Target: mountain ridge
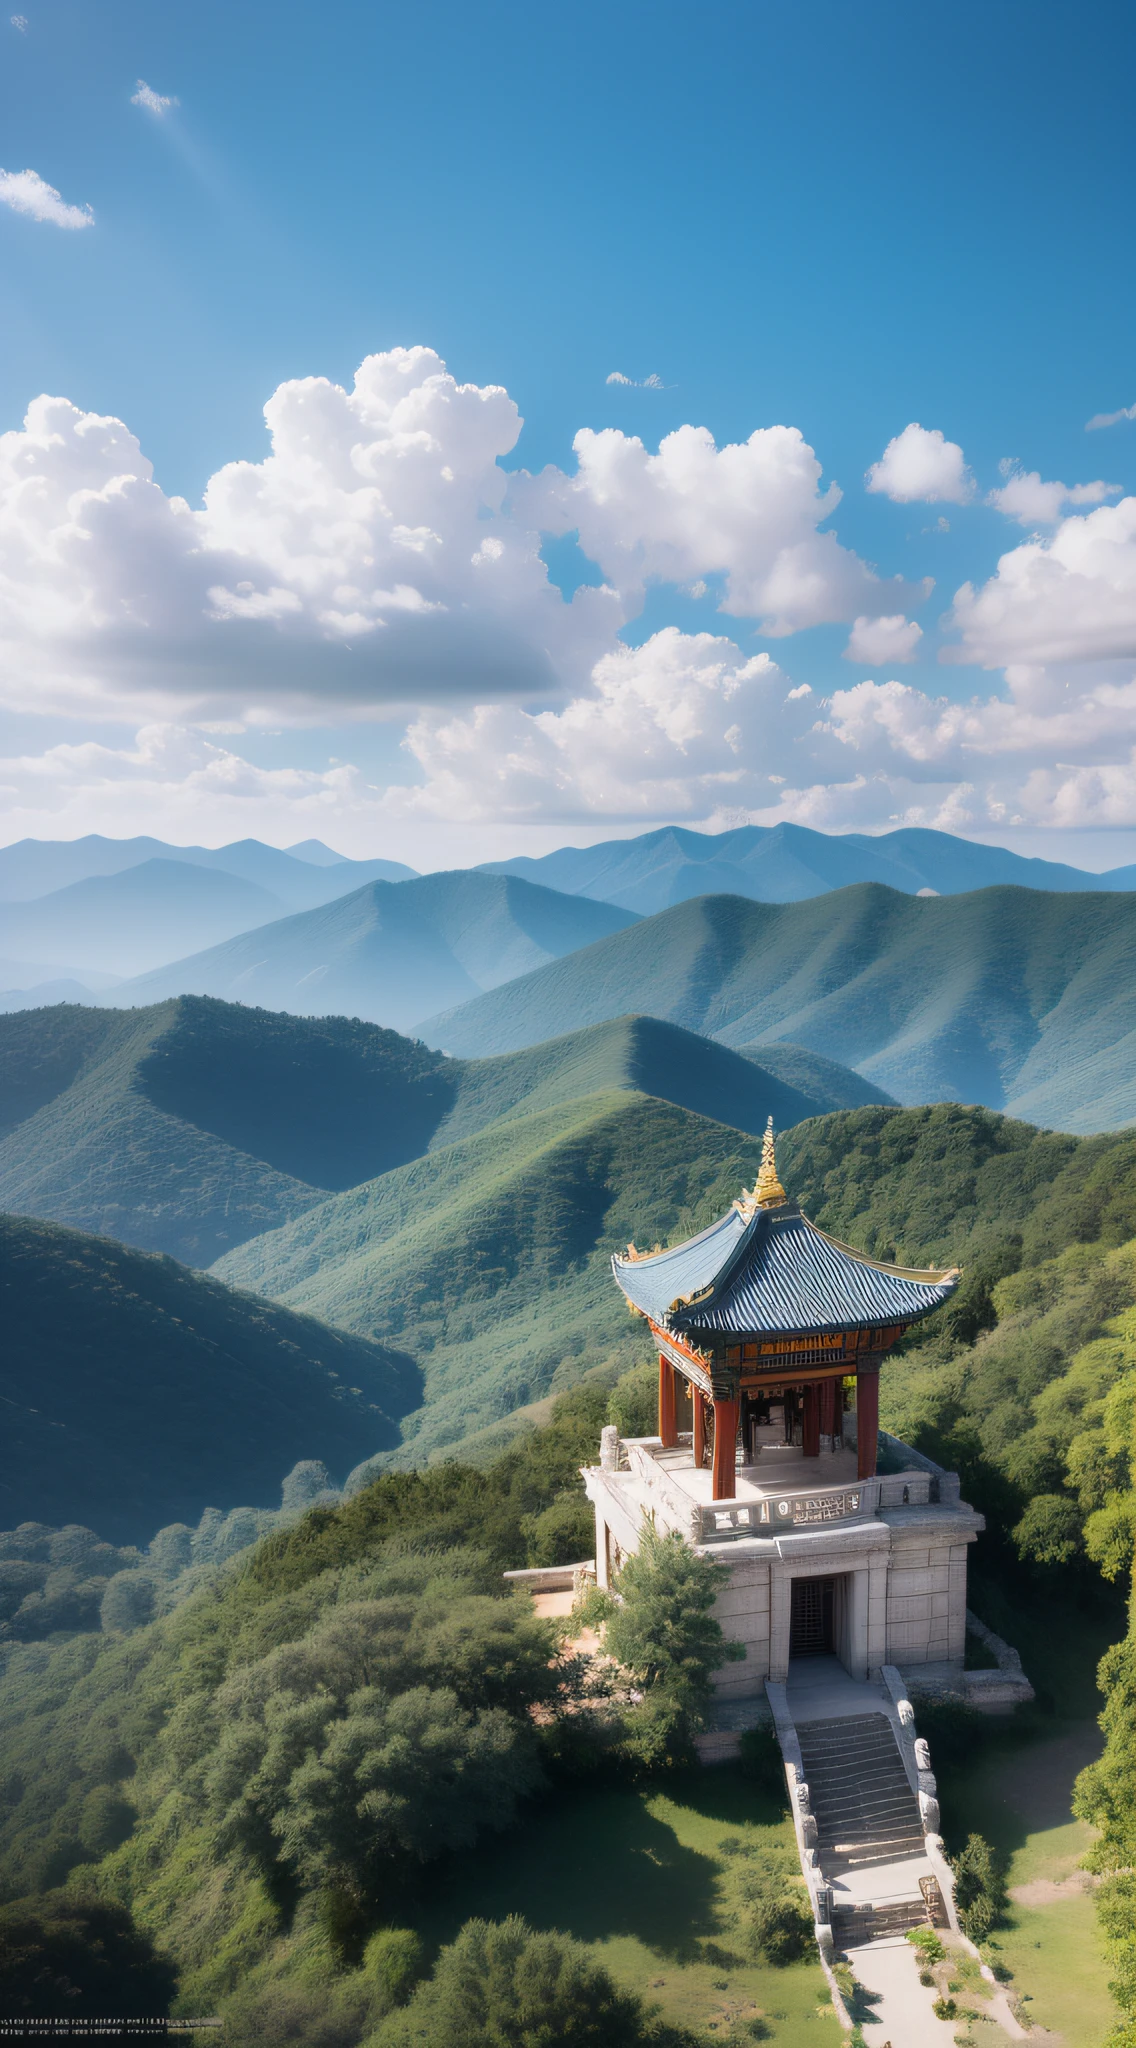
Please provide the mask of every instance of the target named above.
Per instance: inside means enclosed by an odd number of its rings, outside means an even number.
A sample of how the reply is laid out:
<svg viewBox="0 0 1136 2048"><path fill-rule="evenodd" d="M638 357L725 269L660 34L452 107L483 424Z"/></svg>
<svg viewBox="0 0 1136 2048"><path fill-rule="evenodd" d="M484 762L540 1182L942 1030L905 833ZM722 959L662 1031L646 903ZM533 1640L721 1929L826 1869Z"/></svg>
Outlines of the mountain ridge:
<svg viewBox="0 0 1136 2048"><path fill-rule="evenodd" d="M113 1003L150 1002L185 993L240 999L302 1015L342 1013L403 1030L429 1011L501 983L534 965L634 923L636 914L512 878L454 869L399 883L373 882L333 902L265 924L197 954L130 980L113 990Z"/></svg>
<svg viewBox="0 0 1136 2048"><path fill-rule="evenodd" d="M651 1018L626 1018L499 1060L456 1062L382 1027L346 1018L304 1019L191 996L132 1012L69 1006L0 1018L0 1203L205 1266L234 1245L274 1228L326 1199L491 1125L604 1091L645 1091L753 1133L771 1113L780 1127L815 1114L825 1106L740 1055Z"/></svg>
<svg viewBox="0 0 1136 2048"><path fill-rule="evenodd" d="M487 871L513 874L629 907L647 915L700 895L730 893L763 902L799 901L862 881L876 881L906 893L958 893L1003 883L1059 891L1125 890L1136 887L1136 867L1122 867L1098 877L1064 863L1041 860L924 828L903 828L881 835L829 834L786 822L770 827L747 825L713 834L673 825L630 839L601 842L589 848L561 848L547 855L483 864Z"/></svg>
<svg viewBox="0 0 1136 2048"><path fill-rule="evenodd" d="M423 1037L464 1057L483 1057L547 1038L551 1027L578 1029L627 1010L657 1015L730 1045L785 1039L852 1067L903 1103L948 1100L979 1102L1015 1114L1028 1102L1031 1120L1084 1131L1136 1120L1136 898L1130 893L1055 894L1006 886L951 897L917 898L871 883L793 904L767 905L732 896L702 897L657 913L611 942L604 940L419 1025Z"/></svg>

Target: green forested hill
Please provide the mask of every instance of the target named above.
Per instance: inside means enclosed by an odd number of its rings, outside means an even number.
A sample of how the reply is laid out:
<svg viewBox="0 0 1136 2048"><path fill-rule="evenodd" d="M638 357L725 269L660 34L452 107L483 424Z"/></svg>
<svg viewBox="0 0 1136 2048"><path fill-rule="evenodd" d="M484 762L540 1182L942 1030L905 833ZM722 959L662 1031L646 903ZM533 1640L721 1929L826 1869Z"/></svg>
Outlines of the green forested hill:
<svg viewBox="0 0 1136 2048"><path fill-rule="evenodd" d="M634 1010L662 1017L734 1046L789 1040L849 1066L902 1101L976 1101L1058 1127L1088 1132L1136 1121L1136 894L1062 894L997 887L959 896L919 899L868 883L798 903L774 905L717 895L682 904L422 1024L428 1039L464 1056L495 1054Z"/></svg>
<svg viewBox="0 0 1136 2048"><path fill-rule="evenodd" d="M282 1474L299 1459L323 1459L337 1476L398 1439L397 1420L418 1398L418 1374L409 1357L236 1291L171 1261L51 1224L5 1215L0 1218L0 1398L6 1423L0 1441L0 1523L85 1524L116 1543L146 1543L161 1524L195 1521L210 1502L274 1505Z"/></svg>
<svg viewBox="0 0 1136 2048"><path fill-rule="evenodd" d="M402 1345L419 1361L425 1376L425 1407L407 1422L408 1456L418 1460L447 1449L603 1363L632 1362L643 1353L641 1326L631 1318L610 1277L610 1254L634 1235L641 1244L692 1233L720 1214L757 1169L759 1144L732 1128L649 1097L608 1092L504 1121L333 1200L290 1225L240 1248L218 1263L220 1276L326 1318L338 1326Z"/></svg>
<svg viewBox="0 0 1136 2048"><path fill-rule="evenodd" d="M330 1192L355 1186L492 1122L611 1089L646 1091L749 1131L760 1130L771 1113L780 1128L815 1113L822 1103L724 1047L650 1018L623 1018L524 1052L484 1061L454 1061L379 1026L343 1018L308 1019L197 997L183 997L139 1012L101 1011L65 1005L0 1017L0 1134L0 1204L166 1252L203 1267L235 1245L302 1213Z"/></svg>
<svg viewBox="0 0 1136 2048"><path fill-rule="evenodd" d="M780 1130L827 1107L820 1090L782 1072L776 1060L772 1069L694 1033L650 1016L623 1016L509 1055L451 1063L456 1082L453 1107L431 1140L434 1147L473 1133L500 1117L524 1114L614 1088L649 1094L753 1134L762 1131L770 1114ZM849 1087L855 1091L859 1076L837 1069Z"/></svg>
<svg viewBox="0 0 1136 2048"><path fill-rule="evenodd" d="M169 1106L175 1091L166 1084L160 1050L167 1035L178 1036L179 1006L170 1004L133 1012L94 1012L71 1006L0 1017L0 1076L5 1076L8 1113L26 1115L0 1144L0 1206L117 1237L146 1249L163 1250L204 1268L226 1247L297 1214L321 1198L322 1191L230 1142L215 1129L201 1128ZM41 1102L31 1115L25 1114L37 1091ZM146 1084L153 1072L159 1101Z"/></svg>
<svg viewBox="0 0 1136 2048"><path fill-rule="evenodd" d="M400 883L373 882L338 901L268 923L130 981L114 992L116 1001L148 1003L185 992L245 1000L310 1016L338 1011L405 1030L423 1015L471 996L635 922L634 913L510 877L458 871L436 873Z"/></svg>
<svg viewBox="0 0 1136 2048"><path fill-rule="evenodd" d="M916 1265L961 1263L968 1271L997 1243L1011 1263L1037 1263L1071 1243L1100 1240L1112 1247L1136 1235L1136 1132L1082 1138L1038 1128L981 1108L946 1103L902 1110L870 1107L830 1115L784 1134L777 1146L782 1179L814 1220L834 1235L878 1256Z"/></svg>
<svg viewBox="0 0 1136 2048"><path fill-rule="evenodd" d="M725 1209L756 1164L757 1144L731 1129L650 1098L607 1093L508 1118L309 1211L295 1222L241 1246L217 1265L221 1276L357 1331L406 1346L425 1372L425 1408L407 1419L405 1460L421 1461L489 1429L478 1457L502 1439L492 1425L600 1365L643 1356L643 1337L610 1281L609 1256L630 1237L642 1245L688 1235ZM1081 1242L1115 1246L1136 1235L1136 1133L1084 1139L1036 1129L987 1110L938 1105L908 1110L873 1106L805 1121L781 1137L778 1157L784 1183L823 1228L875 1255L916 1264L964 1264L963 1286L926 1341L969 1342L995 1319L991 1296L999 1278Z"/></svg>

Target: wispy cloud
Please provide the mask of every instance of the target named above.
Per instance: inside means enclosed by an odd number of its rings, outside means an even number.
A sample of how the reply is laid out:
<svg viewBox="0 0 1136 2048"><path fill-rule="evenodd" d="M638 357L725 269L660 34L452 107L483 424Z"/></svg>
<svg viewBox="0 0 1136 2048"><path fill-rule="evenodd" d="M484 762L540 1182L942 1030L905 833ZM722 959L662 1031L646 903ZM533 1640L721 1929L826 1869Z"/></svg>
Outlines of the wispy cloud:
<svg viewBox="0 0 1136 2048"><path fill-rule="evenodd" d="M1086 422L1086 431L1092 431L1110 427L1123 421L1136 421L1136 404L1110 413L1100 413L1093 416Z"/></svg>
<svg viewBox="0 0 1136 2048"><path fill-rule="evenodd" d="M176 96L165 96L155 92L145 81L138 79L136 91L131 96L131 104L138 106L158 117L163 117L171 108L179 106L180 102Z"/></svg>
<svg viewBox="0 0 1136 2048"><path fill-rule="evenodd" d="M26 169L20 172L0 171L0 202L15 211L41 222L48 222L65 229L82 229L94 224L94 215L90 206L75 206L64 201L58 190L47 183L34 170Z"/></svg>
<svg viewBox="0 0 1136 2048"><path fill-rule="evenodd" d="M667 388L657 373L651 373L643 380L636 380L617 370L608 374L605 381L609 385L615 385L644 390L663 390Z"/></svg>
<svg viewBox="0 0 1136 2048"><path fill-rule="evenodd" d="M19 14L15 14L10 17L10 25L22 34L26 34L28 26L28 22L27 18Z"/></svg>

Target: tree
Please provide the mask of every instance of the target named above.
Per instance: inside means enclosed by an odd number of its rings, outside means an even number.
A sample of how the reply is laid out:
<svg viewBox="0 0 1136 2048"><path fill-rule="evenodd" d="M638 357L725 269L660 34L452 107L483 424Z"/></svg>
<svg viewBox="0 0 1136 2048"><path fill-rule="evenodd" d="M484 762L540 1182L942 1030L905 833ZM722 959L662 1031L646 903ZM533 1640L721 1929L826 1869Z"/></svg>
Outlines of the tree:
<svg viewBox="0 0 1136 2048"><path fill-rule="evenodd" d="M1012 1533L1018 1552L1023 1558L1042 1565L1065 1566L1083 1556L1082 1517L1073 1501L1067 1496L1040 1493L1032 1500Z"/></svg>
<svg viewBox="0 0 1136 2048"><path fill-rule="evenodd" d="M383 2021L366 2048L493 2048L638 2048L683 2039L663 2027L635 1995L622 1991L582 1944L559 1932L535 1932L517 1915L497 1924L474 1919L465 1924L454 1943L442 1951L431 1978L419 1988L407 2007Z"/></svg>
<svg viewBox="0 0 1136 2048"><path fill-rule="evenodd" d="M445 1851L471 1846L480 1831L510 1825L519 1800L536 1788L541 1776L534 1739L499 1707L469 1713L451 1690L418 1687L393 1698L366 1686L349 1696L342 1710L326 1691L301 1701L280 1693L267 1700L262 1719L245 1717L229 1727L208 1780L222 1847L243 1846L265 1869L281 1858L307 1887L347 1885L372 1896L382 1894L393 1865L425 1862Z"/></svg>
<svg viewBox="0 0 1136 2048"><path fill-rule="evenodd" d="M122 1906L49 1894L34 1901L24 1900L0 1909L0 2019L57 2018L62 2012L77 2019L166 2017L178 1981L174 1966L156 1953L148 1937L136 1928ZM100 2032L100 2042L120 2038ZM141 2039L137 2032L123 2038Z"/></svg>
<svg viewBox="0 0 1136 2048"><path fill-rule="evenodd" d="M654 1435L657 1427L658 1365L652 1360L633 1368L618 1381L609 1398L607 1420L618 1428L621 1438L635 1438Z"/></svg>
<svg viewBox="0 0 1136 2048"><path fill-rule="evenodd" d="M142 1571L122 1571L109 1580L101 1602L100 1615L104 1631L126 1634L146 1625L154 1618L157 1596L157 1587L154 1578Z"/></svg>
<svg viewBox="0 0 1136 2048"><path fill-rule="evenodd" d="M718 1593L730 1579L728 1569L696 1553L676 1530L660 1536L652 1523L644 1522L639 1550L626 1561L617 1583L622 1602L610 1613L605 1644L613 1657L635 1677L645 1690L663 1693L684 1716L696 1719L704 1713L712 1696L712 1673L724 1664L745 1658L744 1646L727 1639L712 1612Z"/></svg>

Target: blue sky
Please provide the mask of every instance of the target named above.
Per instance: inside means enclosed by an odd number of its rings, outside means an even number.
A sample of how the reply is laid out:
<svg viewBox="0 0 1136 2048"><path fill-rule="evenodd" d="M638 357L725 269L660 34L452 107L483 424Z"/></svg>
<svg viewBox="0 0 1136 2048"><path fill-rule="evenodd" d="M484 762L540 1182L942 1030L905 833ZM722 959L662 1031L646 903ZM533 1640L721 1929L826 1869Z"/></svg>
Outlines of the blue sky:
<svg viewBox="0 0 1136 2048"><path fill-rule="evenodd" d="M1014 5L896 6L335 7L83 6L15 0L24 13L2 31L3 167L30 171L94 220L80 230L0 206L0 427L15 430L38 392L126 422L161 485L197 510L211 474L269 453L261 407L286 380L323 376L347 387L364 356L420 344L436 350L460 384L505 386L525 425L497 466L575 475L574 435L608 428L647 444L694 423L724 448L776 424L795 427L844 497L818 528L909 590L893 611L923 627L909 659L845 659L855 599L771 633L767 606L718 608L753 534L682 547L706 572L667 574L634 490L619 515L648 567L605 635L575 633L494 697L484 675L432 685L411 658L404 684L346 704L314 640L307 696L259 685L246 702L168 688L169 640L153 585L135 608L151 641L130 655L130 686L29 601L8 639L7 837L179 825L174 837L307 837L429 861L609 836L661 821L792 815L835 829L879 829L911 817L1039 848L1045 839L1092 865L1133 857L1136 709L1126 701L1136 655L1136 540L1105 526L1136 481L1136 420L1086 433L1087 419L1133 405L1131 10ZM963 450L955 498L866 491L865 473L912 421ZM1025 569L1057 582L1047 640L1015 625L996 583L977 626L938 625L961 584L982 592L1035 533L1043 555ZM1119 487L1031 525L985 502L1011 460L1043 480ZM606 723L579 711L580 746L547 721L596 700L595 660L619 645L654 648L663 666L609 680ZM614 578L561 536L544 553L562 589ZM635 762L636 717L674 737L677 702L691 714L674 759ZM711 713L761 690L728 765ZM983 706L974 729L945 732L925 706L932 698ZM660 641L665 629L728 638L737 659ZM839 706L834 739L823 701L867 682L895 693ZM38 541L7 564L10 588L35 582ZM179 103L155 112L133 101L139 82ZM769 676L744 671L764 651L785 681L779 699ZM450 584L423 599L461 625ZM727 517L710 484L699 531ZM599 751L612 765L599 792L585 765ZM520 769L484 792L494 758ZM390 802L390 782L428 793ZM233 632L279 633L278 617ZM546 499L524 513L546 532Z"/></svg>

